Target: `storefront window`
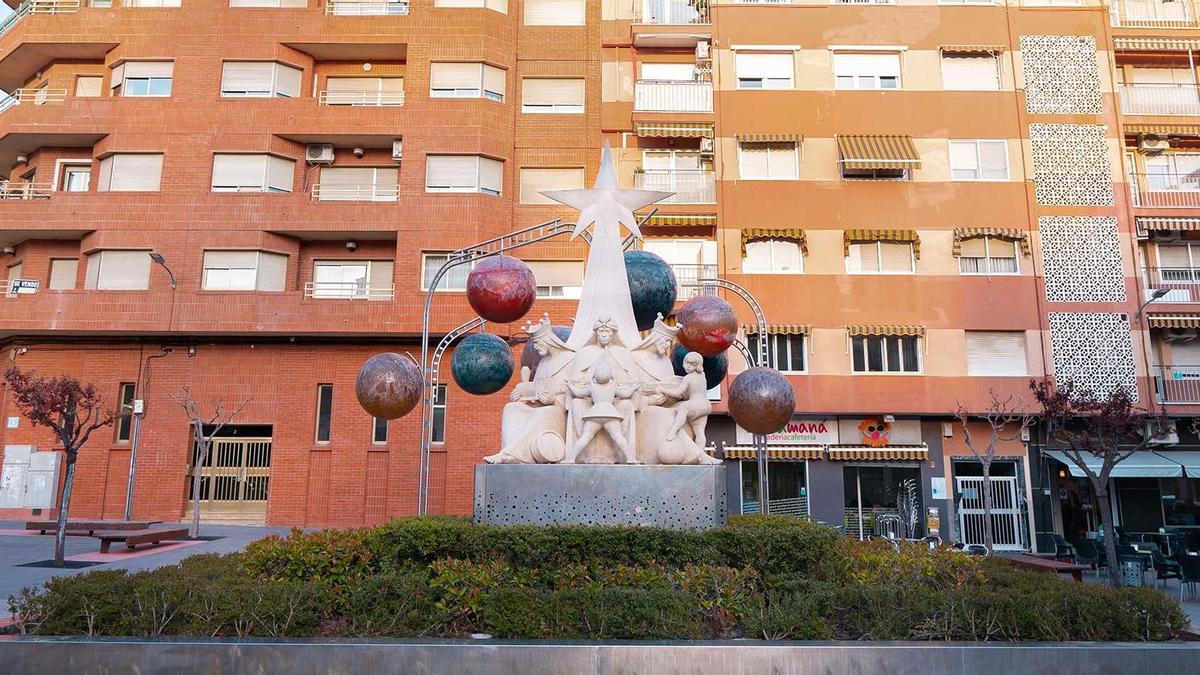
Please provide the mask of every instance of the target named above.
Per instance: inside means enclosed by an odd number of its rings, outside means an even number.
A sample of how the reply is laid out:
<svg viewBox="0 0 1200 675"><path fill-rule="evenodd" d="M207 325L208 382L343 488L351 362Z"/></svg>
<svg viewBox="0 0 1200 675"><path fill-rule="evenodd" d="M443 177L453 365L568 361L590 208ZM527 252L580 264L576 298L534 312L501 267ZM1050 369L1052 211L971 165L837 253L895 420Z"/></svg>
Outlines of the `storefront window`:
<svg viewBox="0 0 1200 675"><path fill-rule="evenodd" d="M923 513L920 491L920 470L916 467L878 466L849 466L844 468L845 524L848 533L863 539L873 535L904 533L903 526L900 522L899 498L903 481L912 480L917 486L917 513ZM924 518L919 516L914 537L924 536Z"/></svg>
<svg viewBox="0 0 1200 675"><path fill-rule="evenodd" d="M1160 479L1161 500L1165 523L1166 527L1195 527L1200 526L1200 479L1176 478L1178 479Z"/></svg>
<svg viewBox="0 0 1200 675"><path fill-rule="evenodd" d="M768 474L769 502L769 512L773 514L808 515L808 506L805 469L805 462L792 462L776 461L770 463ZM742 461L741 465L742 477L742 503L743 513L758 513L758 467L756 461Z"/></svg>

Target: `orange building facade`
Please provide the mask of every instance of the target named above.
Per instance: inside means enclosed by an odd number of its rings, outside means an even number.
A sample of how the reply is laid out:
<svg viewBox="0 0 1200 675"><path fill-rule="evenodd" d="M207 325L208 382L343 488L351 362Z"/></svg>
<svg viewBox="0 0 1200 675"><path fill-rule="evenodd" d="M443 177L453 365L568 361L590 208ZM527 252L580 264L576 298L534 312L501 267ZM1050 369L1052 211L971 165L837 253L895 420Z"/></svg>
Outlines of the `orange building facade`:
<svg viewBox="0 0 1200 675"><path fill-rule="evenodd" d="M418 353L425 283L448 252L522 227L575 215L537 193L590 184L605 140L613 146L623 184L677 193L644 215L645 248L668 259L687 298L698 278L722 277L748 289L765 310L769 335L742 334L747 343L768 338L773 365L786 372L796 391L797 418L772 440L771 506L867 533L889 527L906 480L920 496L920 531L970 542L975 467L952 420L955 409L984 410L992 393L1029 400L1028 378L1051 375L1102 390L1128 386L1144 404L1188 420L1199 409L1200 353L1191 356L1200 308L1200 246L1189 244L1200 224L1200 91L1192 50L1200 46L1200 22L1191 3L845 1L712 3L702 0L30 0L0 28L0 88L13 94L0 116L0 215L1 339L5 366L78 375L133 412L81 452L72 514L113 519L125 515L135 446L131 516L171 521L187 517L193 472L188 420L170 397L186 386L200 401L249 402L202 474L206 519L306 526L356 526L415 512L419 416L381 424L357 407L352 388L360 364L380 350ZM449 383L435 403L429 510L469 513L474 463L496 450L502 395L474 398ZM1013 549L1036 547L1037 534L1066 533L1072 520L1058 503L1058 464L1016 441L1002 451ZM583 244L563 238L514 251L539 277L534 312L567 323L582 278ZM756 511L756 476L741 433L718 405L709 432L733 470L733 510ZM54 450L52 438L20 417L2 391L0 439L7 457ZM434 338L472 317L458 273L435 295ZM32 506L9 501L0 516L28 516ZM488 329L520 342L519 324ZM751 311L730 297L748 325Z"/></svg>

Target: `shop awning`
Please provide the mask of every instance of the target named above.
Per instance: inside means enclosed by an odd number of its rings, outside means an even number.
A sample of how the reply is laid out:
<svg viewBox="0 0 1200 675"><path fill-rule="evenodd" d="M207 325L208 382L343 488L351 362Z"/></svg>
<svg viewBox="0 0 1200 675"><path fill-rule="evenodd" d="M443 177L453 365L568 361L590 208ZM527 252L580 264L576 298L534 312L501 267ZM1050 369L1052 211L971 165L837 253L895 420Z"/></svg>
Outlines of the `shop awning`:
<svg viewBox="0 0 1200 675"><path fill-rule="evenodd" d="M1114 466L1110 474L1110 478L1166 478L1181 477L1183 473L1183 466L1152 451L1138 451ZM1085 473L1064 451L1044 451L1046 455L1066 465L1071 475L1075 477L1085 477ZM1090 470L1099 475L1103 465L1103 458L1083 451L1081 457Z"/></svg>
<svg viewBox="0 0 1200 675"><path fill-rule="evenodd" d="M926 331L924 325L873 324L861 324L847 326L848 333L851 337L864 336L924 336Z"/></svg>
<svg viewBox="0 0 1200 675"><path fill-rule="evenodd" d="M1148 321L1150 326L1156 328L1200 328L1200 315L1148 315Z"/></svg>
<svg viewBox="0 0 1200 675"><path fill-rule="evenodd" d="M1129 134L1151 134L1163 136L1200 136L1200 125L1188 124L1126 124L1123 128L1124 133Z"/></svg>
<svg viewBox="0 0 1200 675"><path fill-rule="evenodd" d="M808 255L806 235L805 230L798 228L780 228L776 229L766 228L749 228L741 230L741 251L744 258L746 254L746 244L751 242L775 240L788 241L795 243L800 249L803 255Z"/></svg>
<svg viewBox="0 0 1200 675"><path fill-rule="evenodd" d="M1190 39L1149 37L1114 37L1113 41L1114 49L1118 51L1177 51L1200 50L1200 40Z"/></svg>
<svg viewBox="0 0 1200 675"><path fill-rule="evenodd" d="M1164 450L1157 453L1166 458L1181 465L1186 473L1187 477L1200 479L1200 452L1194 451L1176 451Z"/></svg>
<svg viewBox="0 0 1200 675"><path fill-rule="evenodd" d="M966 227L962 228L955 228L952 252L955 257L959 257L961 253L961 243L965 240L986 237L991 237L1008 241L1018 242L1024 256L1031 256L1031 251L1027 232L1019 228L983 227Z"/></svg>
<svg viewBox="0 0 1200 675"><path fill-rule="evenodd" d="M1001 53L1005 51L1005 47L1001 45L944 45L940 47L941 53L951 54L974 55L989 55Z"/></svg>
<svg viewBox="0 0 1200 675"><path fill-rule="evenodd" d="M841 461L903 461L924 460L928 458L928 449L926 445L892 445L880 448L863 445L828 445L827 450L829 459Z"/></svg>
<svg viewBox="0 0 1200 675"><path fill-rule="evenodd" d="M921 160L911 136L903 135L837 135L836 139L841 161L845 169L892 169L897 170L921 168Z"/></svg>
<svg viewBox="0 0 1200 675"><path fill-rule="evenodd" d="M736 138L739 142L760 143L787 142L799 142L803 141L803 135L791 133L758 133L754 134L736 134Z"/></svg>
<svg viewBox="0 0 1200 675"><path fill-rule="evenodd" d="M1157 230L1162 231L1200 231L1200 217L1163 217L1136 217L1135 221L1138 230L1143 231Z"/></svg>
<svg viewBox="0 0 1200 675"><path fill-rule="evenodd" d="M864 243L884 241L902 243L911 243L913 247L913 252L916 259L921 257L919 236L915 230L884 229L862 229L857 228L844 231L844 255L849 256L851 243Z"/></svg>
<svg viewBox="0 0 1200 675"><path fill-rule="evenodd" d="M812 459L816 460L822 458L823 446L814 445L812 446L797 446L783 447L777 446L769 447L767 451L767 459L777 461L800 461ZM724 450L724 458L729 459L736 459L740 460L757 459L757 449L753 446L726 446ZM714 452L710 450L710 455Z"/></svg>
<svg viewBox="0 0 1200 675"><path fill-rule="evenodd" d="M643 137L688 138L712 138L714 134L714 127L712 123L671 123L649 122L636 122L636 136Z"/></svg>
<svg viewBox="0 0 1200 675"><path fill-rule="evenodd" d="M715 227L717 220L717 215L692 215L676 214L674 215L654 214L643 224L650 227Z"/></svg>
<svg viewBox="0 0 1200 675"><path fill-rule="evenodd" d="M810 326L801 324L766 324L766 334L799 335L808 335ZM743 332L748 335L758 333L758 324L742 324Z"/></svg>

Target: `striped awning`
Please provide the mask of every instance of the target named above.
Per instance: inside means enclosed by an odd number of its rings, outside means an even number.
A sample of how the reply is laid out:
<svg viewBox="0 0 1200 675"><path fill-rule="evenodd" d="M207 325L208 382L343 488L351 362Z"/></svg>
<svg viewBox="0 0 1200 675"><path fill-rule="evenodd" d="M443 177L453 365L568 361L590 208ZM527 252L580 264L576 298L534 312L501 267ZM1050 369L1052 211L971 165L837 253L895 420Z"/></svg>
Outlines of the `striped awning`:
<svg viewBox="0 0 1200 675"><path fill-rule="evenodd" d="M836 135L841 164L847 169L915 169L921 167L921 160L911 136L903 135Z"/></svg>
<svg viewBox="0 0 1200 675"><path fill-rule="evenodd" d="M672 123L650 122L637 122L635 127L637 136L642 137L695 138L710 138L714 136L714 125L710 123Z"/></svg>
<svg viewBox="0 0 1200 675"><path fill-rule="evenodd" d="M1149 216L1145 217L1136 217L1135 221L1138 231L1149 231L1153 230L1164 231L1200 231L1200 217L1180 217Z"/></svg>
<svg viewBox="0 0 1200 675"><path fill-rule="evenodd" d="M643 224L650 227L715 227L717 220L717 215L658 214L654 214Z"/></svg>
<svg viewBox="0 0 1200 675"><path fill-rule="evenodd" d="M802 324L766 324L766 334L799 335L808 335L810 326ZM743 324L742 327L744 333L748 335L757 334L759 329L757 324Z"/></svg>
<svg viewBox="0 0 1200 675"><path fill-rule="evenodd" d="M981 227L968 227L966 228L955 228L952 252L954 257L959 257L961 253L961 243L965 240L986 237L991 237L1008 241L1018 242L1022 252L1026 256L1031 256L1031 251L1027 231L1017 228Z"/></svg>
<svg viewBox="0 0 1200 675"><path fill-rule="evenodd" d="M757 134L736 134L736 139L740 142L767 143L770 142L802 142L803 136L799 134L783 133L759 133Z"/></svg>
<svg viewBox="0 0 1200 675"><path fill-rule="evenodd" d="M953 54L967 54L971 55L996 54L1001 53L1005 51L1005 47L1001 45L943 45L940 49L942 53Z"/></svg>
<svg viewBox="0 0 1200 675"><path fill-rule="evenodd" d="M891 242L912 243L915 258L919 260L921 256L920 245L920 238L915 230L853 229L844 231L844 255L848 256L850 251L850 245L856 243L864 243L884 241Z"/></svg>
<svg viewBox="0 0 1200 675"><path fill-rule="evenodd" d="M767 456L768 460L783 461L797 461L822 459L823 446L812 446L768 447ZM725 446L724 451L724 458L743 460L750 459L758 459L757 449L753 446ZM708 450L710 455L714 454L714 450Z"/></svg>
<svg viewBox="0 0 1200 675"><path fill-rule="evenodd" d="M827 446L828 459L838 461L903 461L924 460L928 458L928 446L923 445L893 445L880 448L863 445L833 445Z"/></svg>
<svg viewBox="0 0 1200 675"><path fill-rule="evenodd" d="M926 332L925 326L921 325L870 324L849 325L847 329L851 337L864 336L924 336Z"/></svg>
<svg viewBox="0 0 1200 675"><path fill-rule="evenodd" d="M1125 134L1151 134L1163 136L1179 136L1200 137L1200 125L1190 124L1127 124L1122 127Z"/></svg>
<svg viewBox="0 0 1200 675"><path fill-rule="evenodd" d="M1200 50L1200 40L1192 39L1149 37L1114 37L1113 42L1115 51L1177 51Z"/></svg>
<svg viewBox="0 0 1200 675"><path fill-rule="evenodd" d="M741 230L741 253L744 258L746 254L746 244L750 242L776 240L789 241L795 243L800 249L803 255L808 255L806 235L805 230L798 228L782 228L778 229L762 228L749 228Z"/></svg>
<svg viewBox="0 0 1200 675"><path fill-rule="evenodd" d="M1200 328L1200 315L1148 315L1148 322L1151 327L1160 328Z"/></svg>

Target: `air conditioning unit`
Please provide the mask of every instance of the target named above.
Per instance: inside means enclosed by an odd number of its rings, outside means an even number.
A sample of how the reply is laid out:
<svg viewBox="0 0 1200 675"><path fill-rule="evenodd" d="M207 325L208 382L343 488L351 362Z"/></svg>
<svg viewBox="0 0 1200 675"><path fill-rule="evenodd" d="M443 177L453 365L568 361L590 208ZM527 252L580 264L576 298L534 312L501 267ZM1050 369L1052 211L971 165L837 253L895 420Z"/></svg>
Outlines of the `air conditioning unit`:
<svg viewBox="0 0 1200 675"><path fill-rule="evenodd" d="M1153 134L1140 134L1138 141L1138 150L1142 153L1148 155L1155 155L1163 152L1170 148L1170 143L1167 138Z"/></svg>
<svg viewBox="0 0 1200 675"><path fill-rule="evenodd" d="M393 140L392 151L392 159L396 162L401 162L403 153L403 140L399 138Z"/></svg>
<svg viewBox="0 0 1200 675"><path fill-rule="evenodd" d="M700 140L700 152L703 154L707 154L712 155L715 151L715 139L710 137L702 137Z"/></svg>
<svg viewBox="0 0 1200 675"><path fill-rule="evenodd" d="M1189 342L1195 339L1198 334L1196 329L1192 328L1166 328L1163 333L1165 341L1169 343Z"/></svg>
<svg viewBox="0 0 1200 675"><path fill-rule="evenodd" d="M695 55L697 60L706 60L710 58L710 42L707 40L701 40L696 43Z"/></svg>
<svg viewBox="0 0 1200 675"><path fill-rule="evenodd" d="M328 165L334 163L334 146L331 144L308 144L305 153L306 160L309 164L320 165Z"/></svg>
<svg viewBox="0 0 1200 675"><path fill-rule="evenodd" d="M1147 440L1147 445L1159 446L1168 445L1175 445L1179 443L1179 438L1175 421L1171 420L1160 421L1153 419L1147 421L1144 436Z"/></svg>

